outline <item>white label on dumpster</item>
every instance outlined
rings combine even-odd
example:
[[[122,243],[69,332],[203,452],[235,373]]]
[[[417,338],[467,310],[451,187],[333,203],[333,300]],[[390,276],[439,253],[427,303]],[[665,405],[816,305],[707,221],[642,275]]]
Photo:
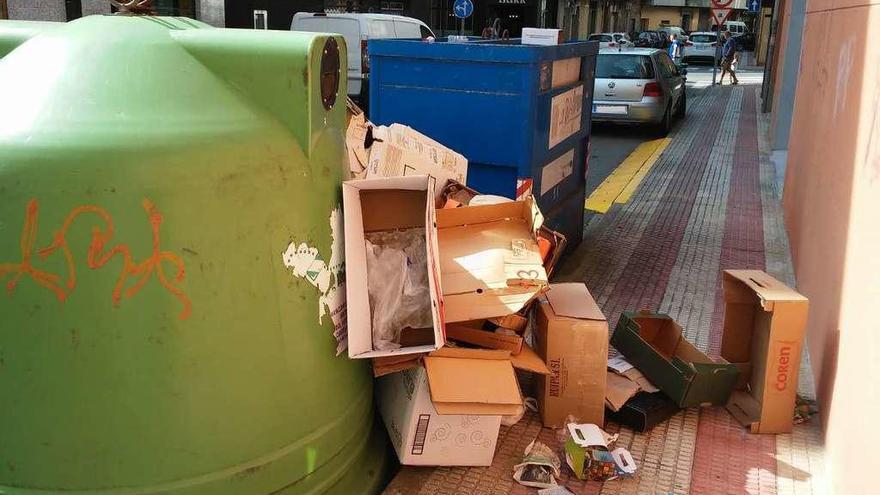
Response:
[[[337,356],[347,349],[347,319],[344,279],[342,275],[344,271],[344,247],[341,209],[337,206],[330,214],[331,241],[331,254],[328,264],[316,249],[304,243],[291,242],[282,256],[284,265],[293,270],[293,275],[304,279],[317,288],[321,295],[318,302],[319,323],[323,323],[323,318],[329,315],[334,327],[334,336],[337,341]]]
[[[551,105],[551,109],[548,147],[552,148],[570,136],[580,130],[582,117],[583,84],[552,98]]]
[[[543,167],[541,178],[541,190],[540,194],[543,195],[561,182],[573,172],[574,148]]]

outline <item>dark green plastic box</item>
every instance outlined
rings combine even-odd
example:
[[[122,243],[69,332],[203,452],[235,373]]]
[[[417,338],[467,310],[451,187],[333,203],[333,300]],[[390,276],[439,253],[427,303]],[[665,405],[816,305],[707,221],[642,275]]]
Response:
[[[623,312],[612,336],[611,343],[634,366],[676,403],[680,407],[691,407],[709,405],[725,406],[737,379],[738,371],[736,367],[721,358],[714,360],[696,348],[684,338],[681,326],[666,314],[647,312]]]

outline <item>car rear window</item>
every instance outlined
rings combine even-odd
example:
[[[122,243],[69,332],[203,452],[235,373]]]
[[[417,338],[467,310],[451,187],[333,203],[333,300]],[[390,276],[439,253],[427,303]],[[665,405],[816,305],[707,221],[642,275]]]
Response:
[[[595,35],[595,34],[589,36],[588,40],[591,41],[609,42],[613,40],[611,36],[609,35]]]
[[[699,43],[709,43],[716,42],[718,36],[709,34],[695,34],[690,36],[689,41]]]
[[[655,77],[652,63],[650,57],[641,55],[611,55],[599,54],[596,65],[595,78],[602,78],[625,79],[652,79]]]

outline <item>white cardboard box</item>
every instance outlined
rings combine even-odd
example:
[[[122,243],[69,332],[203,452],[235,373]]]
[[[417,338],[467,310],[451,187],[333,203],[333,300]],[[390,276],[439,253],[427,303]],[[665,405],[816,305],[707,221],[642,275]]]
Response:
[[[350,358],[365,358],[430,352],[446,344],[443,323],[443,298],[441,289],[434,200],[434,179],[428,176],[408,176],[345,181],[342,186],[344,210],[344,225],[346,268],[346,289],[348,328],[348,354]],[[432,340],[387,351],[373,349],[371,309],[369,302],[365,237],[364,233],[414,227],[425,227],[426,243],[433,323],[433,336]]]
[[[492,464],[501,422],[501,415],[439,415],[433,405],[425,367],[412,369],[384,376],[377,380],[377,399],[380,412],[401,464],[408,465],[453,466],[488,466]]]
[[[562,44],[562,29],[540,28],[529,28],[527,27],[522,29],[521,43],[525,45],[555,45]]]

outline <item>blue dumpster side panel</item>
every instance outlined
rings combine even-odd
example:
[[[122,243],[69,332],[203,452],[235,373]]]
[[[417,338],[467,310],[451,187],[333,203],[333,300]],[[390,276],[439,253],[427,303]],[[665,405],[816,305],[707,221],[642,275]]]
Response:
[[[572,246],[582,239],[584,187],[591,118],[594,66],[598,43],[582,42],[553,46],[528,46],[517,43],[501,44],[493,42],[452,43],[403,40],[373,40],[368,43],[371,60],[370,120],[378,125],[405,124],[463,154],[469,160],[467,185],[483,193],[516,198],[518,179],[532,180],[532,192],[543,212],[548,226],[565,234]],[[549,144],[552,100],[578,86],[583,87],[580,129],[551,148]],[[557,88],[548,88],[553,61],[581,57],[581,76],[579,81]],[[542,175],[545,166],[559,159],[567,164],[569,172],[564,179],[542,191]]]

